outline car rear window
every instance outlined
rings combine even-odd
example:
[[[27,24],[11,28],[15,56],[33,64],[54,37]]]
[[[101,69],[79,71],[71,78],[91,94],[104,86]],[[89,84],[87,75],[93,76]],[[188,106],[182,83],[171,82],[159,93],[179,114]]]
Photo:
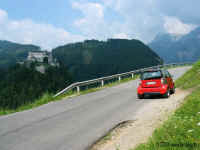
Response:
[[[146,72],[142,73],[141,78],[141,80],[145,80],[152,79],[161,78],[162,76],[162,75],[161,71],[155,71],[153,72]]]

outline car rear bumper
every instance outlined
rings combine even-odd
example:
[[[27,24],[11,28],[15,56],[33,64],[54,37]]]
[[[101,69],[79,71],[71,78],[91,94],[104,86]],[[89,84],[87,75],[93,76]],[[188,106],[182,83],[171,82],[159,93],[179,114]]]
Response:
[[[161,93],[159,92],[145,92],[141,95],[161,95]]]
[[[166,93],[168,89],[168,86],[166,85],[161,86],[163,87],[151,88],[144,88],[140,86],[138,88],[138,94],[143,95],[162,95]]]

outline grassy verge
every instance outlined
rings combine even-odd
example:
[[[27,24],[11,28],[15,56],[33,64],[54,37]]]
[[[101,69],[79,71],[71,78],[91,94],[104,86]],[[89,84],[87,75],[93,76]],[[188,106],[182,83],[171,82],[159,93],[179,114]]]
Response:
[[[182,105],[175,112],[172,116],[170,116],[166,122],[164,122],[162,126],[154,131],[153,135],[149,139],[147,143],[139,145],[135,150],[172,150],[170,149],[177,150],[200,150],[200,88],[197,88],[192,94],[185,98],[185,99]],[[187,72],[179,79],[176,82],[177,87],[184,89],[194,88],[195,87],[199,87],[200,83],[200,62],[197,62],[192,68],[192,69]]]
[[[185,65],[177,66],[173,66],[165,67],[163,68],[169,69],[178,68],[176,67],[180,68],[180,67],[193,66],[191,64],[187,64]]]
[[[197,86],[200,85],[200,61],[195,64],[194,65],[194,66],[179,79],[176,82],[176,86],[180,88],[185,89],[192,88]]]
[[[63,99],[65,96],[66,98],[71,96],[76,93],[72,92],[72,91],[67,92],[69,93],[64,94],[61,96],[55,98],[54,99],[53,94],[45,93],[42,97],[38,99],[34,102],[33,103],[29,103],[18,108],[14,110],[8,109],[0,109],[0,116],[3,115],[5,115],[13,113],[22,111],[34,108],[48,103],[53,101],[57,101]]]
[[[81,95],[98,91],[103,89],[107,87],[110,87],[118,85],[122,83],[129,82],[127,81],[135,80],[138,76],[133,77],[135,78],[125,78],[120,81],[115,81],[105,84],[105,86],[104,87],[98,86],[94,88],[91,88],[81,91],[79,94],[74,91],[70,91],[55,98],[54,99],[53,94],[47,93],[45,93],[42,97],[38,99],[34,102],[33,103],[29,103],[16,109],[17,110],[1,109],[0,107],[0,116],[22,111],[30,109],[46,104],[50,102],[62,100],[64,98],[66,99],[70,97],[75,96]]]
[[[165,122],[164,123],[161,127],[155,130],[152,137],[148,140],[148,143],[142,144],[138,146],[135,150],[172,150],[170,149],[177,150],[195,150],[200,149],[200,88],[194,92],[189,96],[187,97],[181,107]]]

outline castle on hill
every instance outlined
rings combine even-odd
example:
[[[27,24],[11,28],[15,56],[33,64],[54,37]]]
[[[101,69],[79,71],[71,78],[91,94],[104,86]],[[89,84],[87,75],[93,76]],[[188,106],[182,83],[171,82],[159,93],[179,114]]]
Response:
[[[36,52],[29,52],[28,54],[27,61],[31,62],[35,62],[44,63],[48,64],[52,66],[57,66],[58,64],[56,59],[53,59],[52,53],[51,52],[43,51],[40,51]]]
[[[30,67],[31,62],[32,63],[36,63],[35,69],[40,72],[43,73],[45,73],[47,67],[49,66],[53,66],[58,67],[60,66],[56,59],[54,59],[51,52],[45,51],[34,51],[36,52],[32,51],[34,52],[29,52],[26,60],[22,62],[17,62],[20,64],[24,64],[28,67]]]

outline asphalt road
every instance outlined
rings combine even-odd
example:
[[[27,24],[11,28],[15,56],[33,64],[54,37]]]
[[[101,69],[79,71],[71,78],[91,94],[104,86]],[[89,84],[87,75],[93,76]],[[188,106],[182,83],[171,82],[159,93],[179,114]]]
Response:
[[[155,99],[150,99],[138,100],[136,94],[136,88],[139,80],[136,80],[113,87],[104,89],[103,90],[69,99],[56,102],[53,102],[31,110],[0,117],[0,150],[82,150],[86,149],[95,141],[103,135],[114,126],[122,121],[134,119],[134,115],[140,107]],[[190,68],[188,67],[183,67],[170,70],[173,75],[175,80]]]

